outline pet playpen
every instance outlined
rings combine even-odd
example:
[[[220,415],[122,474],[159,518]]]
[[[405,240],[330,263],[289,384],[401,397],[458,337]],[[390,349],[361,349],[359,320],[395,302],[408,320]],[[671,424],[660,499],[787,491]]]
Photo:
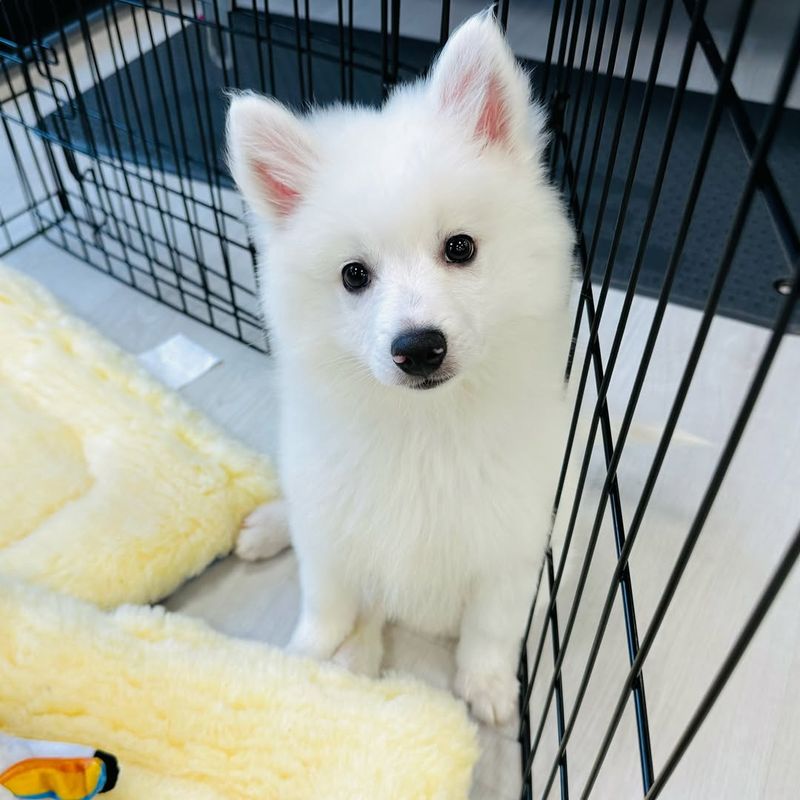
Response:
[[[655,763],[644,678],[647,661],[785,335],[798,332],[800,173],[800,104],[795,79],[800,51],[800,11],[790,3],[764,10],[753,0],[725,4],[699,0],[504,0],[494,8],[549,110],[552,136],[547,159],[578,229],[577,259],[583,274],[574,325],[585,346],[571,351],[566,371],[576,389],[576,401],[555,506],[564,529],[530,584],[533,596],[519,663],[522,797],[590,795],[624,714],[635,725],[642,796],[660,795],[731,676],[800,554],[800,532],[794,533],[748,613],[682,732]],[[454,25],[481,3],[414,0],[312,2],[305,0],[4,0],[0,5],[0,119],[17,175],[4,174],[0,210],[0,256],[39,235],[124,283],[255,348],[267,350],[256,299],[255,253],[221,155],[226,87],[255,88],[295,105],[341,99],[376,104],[395,84],[423,71]],[[640,634],[631,560],[652,498],[715,318],[720,314],[756,323],[768,331],[687,525]],[[673,301],[699,310],[674,386],[666,397],[649,467],[633,498],[618,473],[668,307]],[[612,614],[624,628],[625,656],[600,735],[577,786],[571,784],[567,753]],[[618,413],[610,413],[608,397],[636,297],[651,297],[648,321]],[[756,88],[738,63],[762,14],[779,15],[764,53],[766,75]],[[602,536],[614,553],[599,617],[589,616],[581,597]],[[565,691],[564,665],[576,628],[588,619],[586,659]],[[586,487],[593,453],[601,457],[602,486],[591,500]],[[570,551],[577,562],[567,597],[565,569]],[[588,511],[585,538],[578,542],[576,519]],[[567,490],[567,464],[578,464],[574,485]],[[577,424],[588,413],[588,434]]]

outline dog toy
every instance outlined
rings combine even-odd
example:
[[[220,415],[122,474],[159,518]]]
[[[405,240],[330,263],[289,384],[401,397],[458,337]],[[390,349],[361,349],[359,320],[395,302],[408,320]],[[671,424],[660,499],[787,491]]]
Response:
[[[109,792],[116,784],[119,772],[116,757],[105,752],[86,746],[66,743],[24,739],[0,733],[0,798],[8,797],[23,800],[43,799],[58,800],[89,800],[99,793]]]

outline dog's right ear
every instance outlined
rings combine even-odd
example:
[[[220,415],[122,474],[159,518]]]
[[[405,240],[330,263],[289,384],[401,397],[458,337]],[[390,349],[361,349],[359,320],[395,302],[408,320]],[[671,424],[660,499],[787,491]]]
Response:
[[[282,104],[274,100],[253,94],[240,94],[232,97],[227,118],[227,144],[229,168],[238,187],[252,208],[261,215],[274,222],[282,222],[296,209],[308,187],[316,158],[313,143],[303,121]]]
[[[530,139],[529,126],[531,112],[530,101],[530,86],[528,77],[518,65],[500,27],[491,13],[482,12],[467,19],[451,36],[435,63],[429,80],[430,92],[439,110],[457,121],[467,134],[485,145],[502,147],[508,151],[524,153],[528,151]]]

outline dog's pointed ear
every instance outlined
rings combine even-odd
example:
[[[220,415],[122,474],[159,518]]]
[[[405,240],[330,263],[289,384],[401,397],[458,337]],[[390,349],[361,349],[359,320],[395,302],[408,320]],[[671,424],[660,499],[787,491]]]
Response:
[[[456,119],[469,135],[486,144],[502,146],[511,151],[524,151],[530,141],[529,125],[530,109],[530,84],[527,76],[519,66],[499,26],[491,13],[483,12],[469,18],[453,33],[438,58],[431,73],[429,90],[440,111]]]
[[[273,221],[282,222],[295,210],[309,186],[316,158],[313,142],[304,122],[278,101],[252,94],[233,95],[228,112],[226,132],[229,168],[238,187],[254,211]]]

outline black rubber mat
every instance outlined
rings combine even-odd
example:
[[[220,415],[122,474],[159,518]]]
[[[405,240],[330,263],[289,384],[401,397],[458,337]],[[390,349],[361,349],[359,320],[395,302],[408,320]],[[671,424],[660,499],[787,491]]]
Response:
[[[730,118],[725,113],[715,138],[670,298],[691,307],[703,308],[724,250],[747,176],[748,163]],[[713,100],[709,95],[686,92],[636,290],[654,297],[660,290],[682,220]],[[719,306],[720,313],[757,324],[771,325],[783,300],[775,285],[789,273],[779,238],[762,195],[757,192],[726,280]],[[654,186],[673,94],[670,88],[656,87],[647,121],[638,164],[612,274],[612,285],[626,287],[634,264]],[[627,113],[616,153],[606,208],[593,262],[593,276],[600,281],[611,250],[626,178],[632,161],[644,84],[632,83]],[[787,110],[768,163],[796,226],[800,216],[800,112]],[[622,82],[614,79],[597,165],[597,174],[588,196],[583,228],[588,250],[592,247],[604,182],[610,166],[613,129],[619,106]],[[584,198],[595,126],[590,123],[591,140],[586,147],[578,184],[580,197]],[[745,103],[757,133],[768,109],[762,104]],[[572,143],[572,160],[578,159],[579,141]],[[793,332],[800,332],[800,320],[794,319]],[[569,131],[569,111],[565,120]]]
[[[200,180],[209,180],[209,169],[221,173],[223,185],[232,185],[225,166],[222,147],[227,87],[239,86],[274,95],[282,101],[299,108],[309,103],[309,82],[316,102],[324,105],[341,99],[343,85],[357,103],[373,105],[382,101],[380,33],[353,30],[354,64],[351,88],[349,70],[343,73],[339,65],[339,40],[336,26],[311,22],[314,55],[298,58],[294,18],[271,15],[272,62],[268,55],[266,26],[259,14],[260,49],[256,45],[253,14],[235,10],[229,16],[234,35],[222,39],[213,28],[192,25],[126,65],[117,56],[119,70],[45,119],[44,126],[49,132],[68,139],[73,147],[90,153],[93,145],[101,153],[148,165]],[[411,79],[431,61],[436,50],[435,44],[402,37],[399,49],[403,56],[398,73],[400,81]],[[228,53],[223,66],[220,51]],[[301,22],[301,35],[305,38],[305,25]],[[155,28],[159,15],[152,14]]]
[[[273,40],[271,65],[266,47],[257,48],[253,37],[232,37],[236,44],[223,69],[219,58],[220,42],[210,30],[193,26],[130,63],[44,121],[49,132],[69,139],[75,148],[107,154],[207,181],[211,172],[225,171],[221,155],[225,105],[224,86],[239,85],[274,93],[285,102],[301,107],[307,99],[309,69],[314,99],[321,104],[339,99],[351,78],[339,65],[339,32],[334,25],[311,23],[315,55],[298,60],[294,20],[273,15],[270,33]],[[715,141],[670,299],[695,308],[704,308],[747,174],[747,162],[730,120],[725,115]],[[631,163],[644,84],[633,82],[613,168],[604,217],[593,246],[604,180],[611,166],[610,145],[620,103],[622,81],[613,77],[604,131],[590,191],[585,189],[605,79],[598,81],[578,185],[580,198],[588,197],[583,228],[588,249],[593,250],[593,279],[601,280],[607,265],[625,182]],[[712,101],[709,95],[687,92],[637,287],[638,292],[655,297],[659,292],[684,209]],[[786,261],[762,197],[757,194],[718,307],[721,314],[770,326],[782,299],[774,284],[787,276]],[[624,216],[611,281],[617,287],[627,286],[651,195],[672,96],[671,89],[656,87],[629,204]],[[800,112],[787,110],[769,162],[793,219],[800,219]],[[379,103],[382,94],[380,34],[357,30],[353,34],[356,67],[352,79],[352,96],[358,103]],[[404,80],[426,69],[436,49],[433,43],[405,38],[400,43],[399,79]],[[578,157],[580,133],[588,96],[586,82],[580,103],[579,121],[570,152],[573,163]],[[254,15],[237,11],[231,17],[232,28],[254,33]],[[766,106],[746,104],[756,129],[765,116]],[[573,100],[566,103],[566,131],[570,128]],[[535,83],[543,74],[543,67],[531,63]],[[267,32],[262,18],[258,32],[265,44]],[[307,88],[303,94],[299,76],[301,68]],[[88,113],[89,125],[84,124],[81,107]],[[113,129],[102,121],[110,118],[116,123]],[[189,154],[176,162],[174,153]],[[800,332],[800,321],[796,320],[792,330]],[[570,88],[575,95],[575,75]]]

